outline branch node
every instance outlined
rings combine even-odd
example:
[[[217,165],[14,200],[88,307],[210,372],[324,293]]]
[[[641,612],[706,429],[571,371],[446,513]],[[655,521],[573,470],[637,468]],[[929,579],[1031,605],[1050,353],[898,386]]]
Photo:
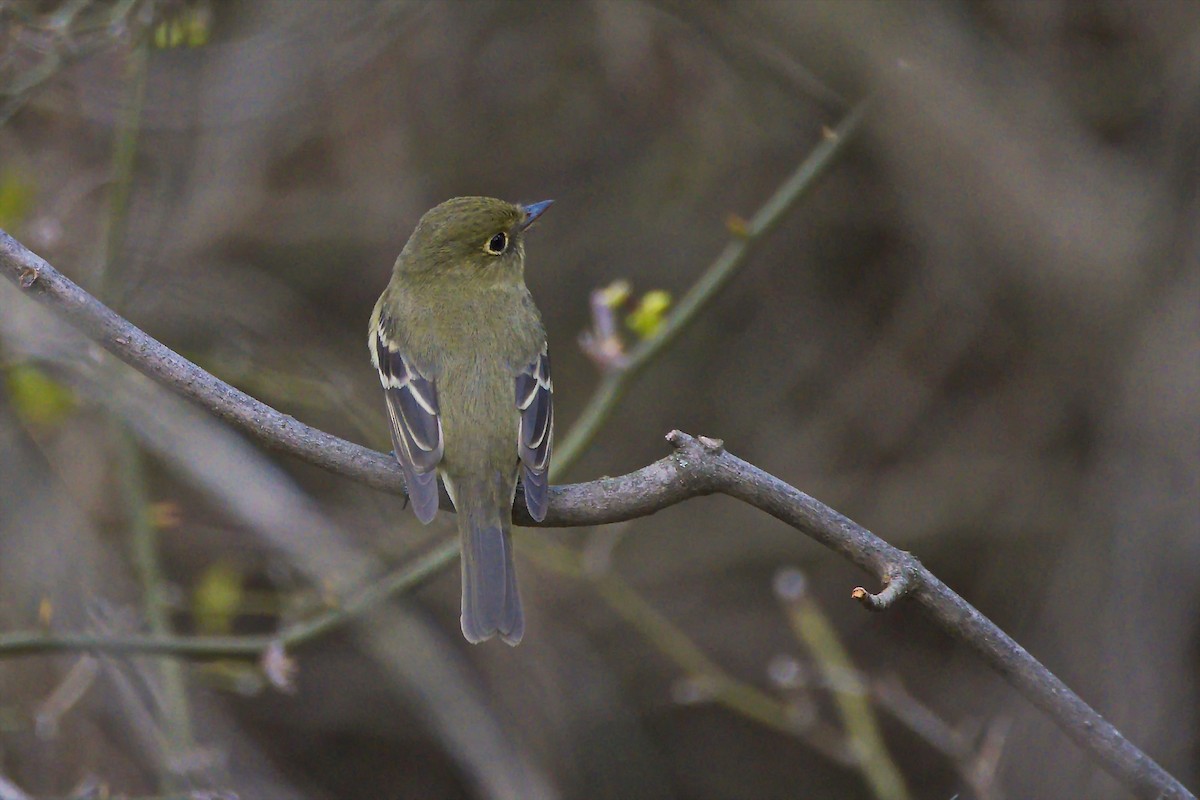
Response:
[[[747,239],[751,238],[752,231],[750,222],[740,215],[731,212],[727,216],[725,222],[728,232],[739,239]]]
[[[884,588],[877,594],[873,594],[863,587],[855,587],[852,592],[852,598],[858,601],[867,609],[873,611],[881,611],[889,609],[898,601],[909,594],[915,587],[912,571],[907,569],[898,569],[884,578]]]
[[[677,429],[669,431],[665,438],[670,445],[677,450],[682,448],[688,444],[691,439],[689,435]]]

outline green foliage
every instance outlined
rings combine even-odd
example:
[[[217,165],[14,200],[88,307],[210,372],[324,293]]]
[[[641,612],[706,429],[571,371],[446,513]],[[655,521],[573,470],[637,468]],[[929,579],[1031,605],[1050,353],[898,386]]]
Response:
[[[10,231],[16,230],[29,214],[34,202],[35,188],[31,182],[25,180],[22,174],[16,169],[6,168],[0,171],[0,228]]]
[[[189,7],[182,10],[178,15],[160,22],[155,28],[153,34],[153,46],[158,49],[167,49],[179,47],[197,48],[208,44],[211,32],[211,15],[207,7]]]
[[[50,429],[58,427],[76,408],[77,401],[73,391],[32,364],[15,364],[6,369],[6,385],[11,402],[18,417],[31,426]]]

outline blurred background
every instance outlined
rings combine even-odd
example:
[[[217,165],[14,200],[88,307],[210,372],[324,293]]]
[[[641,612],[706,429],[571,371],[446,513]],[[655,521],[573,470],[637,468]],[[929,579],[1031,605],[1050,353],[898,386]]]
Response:
[[[613,310],[624,349],[654,334],[655,297],[632,328],[625,321],[651,291],[681,297],[754,212],[865,97],[873,105],[815,190],[794,207],[688,330],[638,379],[563,481],[628,472],[665,455],[668,429],[724,438],[728,448],[912,552],[1187,785],[1200,780],[1200,403],[1200,5],[1183,0],[1078,2],[388,2],[0,0],[0,226],[164,343],[245,391],[307,423],[384,451],[390,447],[378,384],[367,359],[365,323],[401,246],[424,210],[456,194],[557,201],[528,243],[528,283],[545,316],[553,354],[560,443],[607,370],[580,348],[594,290],[627,280],[629,296]],[[0,654],[0,771],[11,797],[158,796],[202,790],[253,798],[992,798],[1129,796],[1007,684],[908,605],[872,616],[848,597],[864,575],[779,522],[730,499],[714,496],[607,529],[528,531],[518,544],[529,630],[520,648],[466,645],[459,632],[457,566],[275,660]],[[270,452],[119,364],[4,283],[0,296],[0,632],[191,635],[271,633],[335,608],[343,597],[439,548],[454,531],[447,514],[423,528],[399,500]]]

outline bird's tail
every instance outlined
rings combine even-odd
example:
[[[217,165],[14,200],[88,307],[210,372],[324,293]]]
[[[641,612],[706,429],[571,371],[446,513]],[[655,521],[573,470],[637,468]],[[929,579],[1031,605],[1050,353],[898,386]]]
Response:
[[[524,618],[516,580],[511,532],[511,496],[500,497],[482,482],[455,481],[454,494],[461,541],[462,602],[461,611],[461,626],[465,638],[472,643],[484,641],[497,634],[509,645],[519,644],[524,631]]]

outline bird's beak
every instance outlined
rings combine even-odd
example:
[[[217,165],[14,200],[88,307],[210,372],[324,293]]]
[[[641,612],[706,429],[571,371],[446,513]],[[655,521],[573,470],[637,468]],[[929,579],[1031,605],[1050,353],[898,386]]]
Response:
[[[526,215],[524,221],[521,226],[522,230],[528,229],[554,201],[552,200],[546,200],[524,206],[523,209]]]

